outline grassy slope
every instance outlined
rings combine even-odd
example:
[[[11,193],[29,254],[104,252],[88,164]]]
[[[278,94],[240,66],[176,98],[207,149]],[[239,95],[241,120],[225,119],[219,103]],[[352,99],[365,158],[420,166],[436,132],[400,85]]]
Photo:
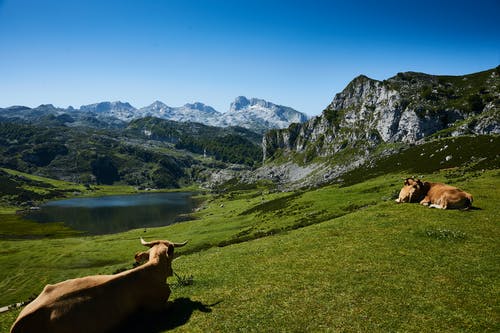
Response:
[[[433,210],[416,205],[397,205],[389,201],[328,221],[282,235],[265,238],[184,258],[175,263],[178,272],[193,274],[195,283],[189,287],[179,288],[174,297],[190,297],[205,304],[220,303],[212,307],[212,314],[195,312],[189,323],[181,327],[180,331],[248,331],[314,331],[328,329],[343,331],[498,331],[499,307],[499,226],[497,202],[500,197],[498,172],[463,183],[463,187],[475,194],[477,205],[483,209],[466,212]],[[382,194],[386,189],[381,178],[363,184],[356,190],[379,188]],[[328,200],[329,191],[315,193],[318,201]]]
[[[297,194],[242,191],[208,201],[204,209],[197,213],[199,220],[149,230],[145,235],[141,229],[108,236],[39,240],[0,240],[0,305],[27,299],[31,294],[37,294],[45,284],[88,274],[106,274],[131,265],[133,254],[141,249],[138,238],[167,238],[177,241],[189,239],[190,243],[182,250],[186,255],[174,263],[174,270],[182,276],[194,275],[194,284],[187,286],[174,286],[171,300],[177,299],[177,319],[156,316],[157,326],[150,332],[176,327],[180,331],[316,331],[320,330],[365,331],[499,331],[500,230],[499,226],[500,174],[497,170],[460,177],[459,186],[472,193],[480,210],[463,211],[440,211],[413,204],[396,205],[391,199],[399,187],[401,174],[388,175],[343,188],[332,186]],[[0,331],[6,331],[17,315],[17,310],[0,315]],[[450,174],[443,172],[427,177],[433,180],[450,180]],[[145,325],[140,317],[133,325]],[[239,242],[230,246],[218,247],[212,246]],[[307,223],[316,224],[297,229]]]

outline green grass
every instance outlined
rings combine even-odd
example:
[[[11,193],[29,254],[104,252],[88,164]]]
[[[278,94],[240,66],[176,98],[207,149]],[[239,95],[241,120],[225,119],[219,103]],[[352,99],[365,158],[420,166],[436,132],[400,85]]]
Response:
[[[398,205],[388,201],[309,227],[224,248],[212,249],[206,252],[182,258],[175,264],[177,272],[194,275],[194,285],[175,290],[173,297],[188,297],[206,304],[216,303],[211,314],[195,312],[189,322],[178,331],[324,331],[415,331],[497,331],[499,315],[499,226],[497,202],[499,196],[499,175],[497,171],[465,182],[464,187],[476,195],[477,205],[483,209],[466,212],[433,210],[417,205]],[[436,237],[428,231],[447,230],[459,237]],[[330,197],[317,192],[317,200],[327,202]]]
[[[261,189],[243,190],[216,197],[209,197],[194,220],[165,227],[104,236],[27,240],[0,240],[0,305],[28,299],[32,294],[38,294],[45,284],[83,275],[111,273],[119,269],[131,267],[134,253],[140,250],[139,236],[148,239],[165,238],[177,241],[188,239],[190,243],[179,251],[184,255],[172,265],[185,283],[178,284],[175,277],[168,280],[173,286],[172,300],[177,300],[173,309],[178,317],[155,317],[160,331],[172,328],[181,332],[221,331],[292,332],[327,331],[366,332],[435,332],[439,331],[494,332],[500,330],[500,241],[499,215],[500,185],[499,169],[483,172],[450,174],[446,172],[429,175],[427,179],[450,182],[474,194],[474,205],[481,209],[466,211],[443,211],[412,204],[395,204],[392,199],[400,186],[402,174],[394,173],[342,188],[331,186],[298,193],[269,193]],[[0,314],[0,331],[7,331],[20,310]],[[144,324],[140,319],[134,324],[140,327]]]
[[[476,136],[470,136],[452,137],[440,139],[413,146],[403,150],[398,153],[383,157],[374,157],[371,162],[344,174],[342,177],[343,182],[348,185],[360,182],[378,176],[396,172],[406,167],[408,173],[415,175],[429,174],[441,169],[447,172],[455,169],[460,173],[466,171],[490,169],[496,169],[500,168],[500,155],[495,155],[500,144],[500,136],[496,135],[478,135]],[[446,181],[454,180],[452,177]]]
[[[67,227],[62,223],[39,223],[32,221],[26,220],[20,215],[13,214],[6,210],[5,213],[0,213],[0,239],[27,239],[51,237],[61,237],[76,236],[80,233]]]

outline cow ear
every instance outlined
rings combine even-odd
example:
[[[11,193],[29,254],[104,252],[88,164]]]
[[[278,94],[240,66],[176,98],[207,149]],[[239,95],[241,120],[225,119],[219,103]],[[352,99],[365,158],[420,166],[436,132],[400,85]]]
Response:
[[[173,244],[169,244],[167,249],[167,253],[168,257],[173,257],[174,253],[174,246]]]
[[[139,252],[135,254],[135,261],[139,263],[149,260],[149,250],[144,252]]]

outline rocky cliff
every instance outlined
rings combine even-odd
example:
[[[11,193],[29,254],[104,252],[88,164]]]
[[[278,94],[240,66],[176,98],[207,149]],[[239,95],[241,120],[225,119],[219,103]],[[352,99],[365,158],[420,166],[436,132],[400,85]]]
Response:
[[[379,81],[363,76],[356,77],[342,92],[338,93],[322,114],[301,124],[292,124],[287,129],[270,131],[263,137],[263,147],[264,159],[268,168],[279,168],[286,179],[287,168],[283,169],[283,165],[302,165],[314,163],[324,168],[326,160],[331,170],[336,176],[370,159],[376,151],[385,150],[388,155],[392,147],[418,143],[432,138],[470,134],[500,134],[500,67],[491,70],[463,76],[436,76],[413,72],[401,73],[387,80]]]
[[[366,152],[382,143],[413,143],[435,134],[455,136],[465,134],[500,134],[500,68],[464,76],[435,76],[418,73],[401,73],[385,81],[377,81],[364,76],[357,76],[342,92],[337,94],[329,106],[318,116],[302,124],[293,124],[287,129],[269,131],[263,139],[264,158],[269,161],[281,154],[303,153],[306,160],[316,157],[332,157],[339,152],[348,148]]]

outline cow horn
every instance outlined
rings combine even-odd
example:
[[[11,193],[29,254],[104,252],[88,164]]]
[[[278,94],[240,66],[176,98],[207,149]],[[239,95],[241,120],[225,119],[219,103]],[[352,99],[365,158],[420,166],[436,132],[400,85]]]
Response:
[[[141,236],[140,241],[141,239],[141,244],[145,246],[151,247],[163,241],[158,241],[146,242]],[[181,247],[187,244],[188,241],[186,241],[182,243],[178,243],[168,242],[170,243],[175,247]]]
[[[152,242],[146,242],[141,236],[140,240],[142,245],[151,247],[153,244]]]

